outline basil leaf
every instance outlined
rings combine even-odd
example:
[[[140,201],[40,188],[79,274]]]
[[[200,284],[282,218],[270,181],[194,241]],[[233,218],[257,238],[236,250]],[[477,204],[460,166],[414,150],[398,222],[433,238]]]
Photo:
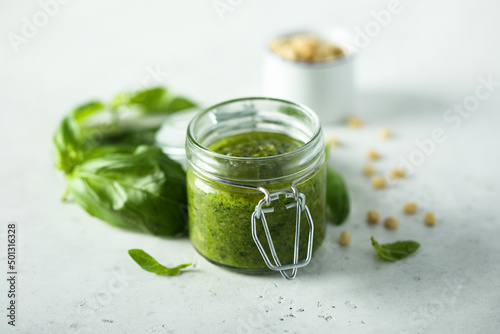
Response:
[[[150,272],[154,273],[158,275],[163,275],[174,276],[179,274],[180,270],[187,267],[192,263],[182,264],[174,268],[168,268],[164,266],[159,263],[152,257],[141,249],[132,249],[127,251],[134,261],[143,269]]]
[[[98,112],[102,111],[105,107],[104,104],[98,101],[93,101],[88,103],[87,103],[80,106],[75,109],[72,114],[74,118],[78,121],[81,121],[87,118],[92,116]]]
[[[131,130],[115,136],[109,136],[102,139],[102,144],[107,145],[118,145],[129,146],[148,145],[152,145],[156,142],[155,138],[158,128],[153,128],[151,129],[141,129]]]
[[[56,150],[55,167],[66,172],[70,172],[74,166],[83,159],[83,151],[81,150],[78,130],[76,125],[74,119],[65,118],[61,123],[53,138],[54,145]]]
[[[67,191],[79,205],[83,207],[89,214],[103,220],[112,225],[135,230],[145,231],[156,235],[167,236],[176,236],[186,231],[186,214],[187,200],[185,172],[179,164],[166,156],[157,146],[140,146],[130,152],[118,150],[105,152],[101,155],[76,165],[71,173],[67,175]]]
[[[172,100],[168,106],[168,109],[173,112],[181,111],[187,109],[193,108],[197,106],[195,103],[183,97],[177,97]]]
[[[336,225],[341,225],[348,217],[350,210],[350,203],[346,184],[343,178],[333,169],[327,165],[327,194],[326,203],[327,201],[326,214],[327,220]],[[330,149],[328,143],[325,146],[325,159],[327,162]]]
[[[93,148],[89,153],[85,155],[85,160],[89,160],[104,156],[109,154],[120,153],[133,153],[136,147],[135,147],[128,145],[101,145],[103,146],[98,146]]]
[[[75,165],[84,160],[85,153],[92,148],[91,147],[90,143],[86,143],[84,135],[81,128],[80,122],[86,118],[104,108],[103,104],[99,102],[91,102],[77,108],[63,119],[59,127],[55,133],[53,140],[56,150],[56,160],[55,167],[67,173],[71,171]]]
[[[350,210],[350,206],[348,194],[346,185],[342,177],[336,172],[331,168],[327,166],[327,213],[327,219],[332,223],[336,225],[340,225],[345,221],[349,214]]]
[[[390,243],[381,245],[371,236],[371,241],[373,246],[376,250],[381,258],[386,261],[394,262],[402,259],[407,257],[411,254],[415,252],[420,246],[420,244],[414,241],[409,240],[407,241],[399,241],[394,243]]]
[[[143,113],[163,113],[168,112],[170,113],[191,108],[197,106],[194,102],[182,97],[178,97],[163,87],[155,87],[132,93],[123,93],[118,95],[113,102],[113,107],[117,108],[125,106],[134,107]]]

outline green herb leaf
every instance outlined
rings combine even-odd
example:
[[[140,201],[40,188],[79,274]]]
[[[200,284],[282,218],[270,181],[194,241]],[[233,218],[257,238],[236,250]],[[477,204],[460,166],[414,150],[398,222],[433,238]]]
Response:
[[[141,249],[130,249],[128,252],[134,261],[143,269],[150,272],[154,273],[158,275],[163,275],[174,276],[179,274],[180,270],[187,267],[192,263],[182,264],[174,268],[168,268],[164,266],[159,263],[152,257]]]
[[[132,93],[123,93],[118,95],[113,102],[113,107],[118,108],[124,106],[134,107],[138,109],[143,113],[171,113],[182,110],[191,108],[196,106],[195,103],[185,98],[177,96],[166,89],[162,87],[156,87]]]
[[[92,116],[101,111],[105,108],[104,104],[98,101],[91,101],[93,102],[86,103],[78,107],[74,110],[72,114],[74,118],[78,121],[81,121]]]
[[[175,97],[170,103],[168,106],[168,110],[175,112],[179,111],[196,107],[197,105],[193,102],[183,97]]]
[[[130,151],[117,147],[100,148],[102,154],[76,165],[71,173],[67,175],[67,191],[79,205],[83,207],[89,214],[105,221],[112,225],[135,230],[139,230],[162,236],[176,236],[186,231],[186,214],[187,200],[185,172],[179,164],[166,156],[157,146],[140,146]]]
[[[129,130],[118,135],[103,137],[101,145],[119,145],[133,147],[140,145],[152,145],[156,142],[155,135],[156,137],[157,128],[145,129],[139,129]]]
[[[341,225],[348,217],[350,210],[350,203],[346,184],[343,178],[337,172],[327,165],[327,196],[326,203],[327,201],[326,214],[327,220],[336,225]],[[329,149],[329,145],[325,144],[325,158],[328,162]]]
[[[56,168],[60,169],[67,173],[71,171],[75,165],[84,160],[85,153],[91,150],[91,143],[86,141],[85,135],[82,131],[80,122],[91,115],[103,109],[104,105],[99,102],[91,102],[77,108],[63,119],[54,136],[53,140],[56,150]]]
[[[371,241],[373,246],[376,250],[381,258],[386,261],[394,262],[405,258],[416,251],[420,246],[420,244],[414,241],[409,240],[407,241],[399,241],[394,243],[390,243],[381,245],[371,236]]]
[[[350,211],[350,207],[349,198],[346,185],[342,177],[336,172],[331,168],[327,165],[327,219],[332,223],[336,225],[340,225],[345,221],[348,216]]]

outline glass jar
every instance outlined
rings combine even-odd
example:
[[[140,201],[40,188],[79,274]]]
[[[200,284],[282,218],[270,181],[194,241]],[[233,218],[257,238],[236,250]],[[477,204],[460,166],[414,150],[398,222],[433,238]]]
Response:
[[[288,101],[268,98],[242,98],[221,103],[199,113],[189,124],[186,141],[189,230],[191,242],[199,253],[212,263],[231,269],[247,273],[262,273],[280,270],[285,278],[294,278],[298,267],[304,266],[309,262],[312,252],[318,248],[324,240],[326,223],[325,213],[326,191],[326,174],[324,140],[320,123],[316,114],[306,107]],[[224,140],[239,136],[252,142],[252,138],[262,136],[262,132],[274,141],[265,145],[275,148],[275,142],[282,140],[299,143],[296,147],[277,155],[249,157],[218,153],[210,147],[224,147]],[[284,271],[291,269],[291,275]]]

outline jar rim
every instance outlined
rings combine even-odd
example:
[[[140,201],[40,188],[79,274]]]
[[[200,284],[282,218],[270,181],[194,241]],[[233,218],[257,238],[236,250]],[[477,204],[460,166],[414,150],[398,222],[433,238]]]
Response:
[[[283,99],[268,97],[251,96],[253,97],[246,97],[229,100],[224,101],[202,110],[195,115],[188,125],[187,138],[199,149],[203,151],[204,153],[216,158],[226,159],[230,161],[265,161],[290,156],[304,151],[314,146],[318,138],[322,133],[320,120],[316,113],[314,112],[308,107],[302,104]],[[267,101],[278,102],[295,107],[308,114],[312,119],[314,126],[314,133],[309,140],[299,147],[291,151],[271,156],[259,157],[242,157],[230,156],[218,153],[209,149],[198,141],[193,134],[195,123],[202,115],[220,107],[234,103],[245,101]]]

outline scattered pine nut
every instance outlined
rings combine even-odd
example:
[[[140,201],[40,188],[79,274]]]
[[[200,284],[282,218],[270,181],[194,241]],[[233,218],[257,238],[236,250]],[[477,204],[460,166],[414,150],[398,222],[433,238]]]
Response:
[[[354,117],[349,117],[347,120],[347,125],[350,127],[354,128],[358,128],[362,127],[363,123],[361,119],[358,117],[356,117],[352,116]]]
[[[367,158],[371,160],[377,160],[381,157],[380,156],[377,151],[376,151],[372,149],[367,152]]]
[[[373,166],[369,165],[365,165],[363,168],[363,172],[366,176],[370,176],[374,174],[375,171]]]
[[[406,173],[404,169],[400,168],[395,168],[391,170],[390,170],[389,174],[390,178],[395,179],[400,178],[404,178],[406,175]]]
[[[386,129],[381,129],[378,134],[380,138],[384,139],[388,139],[388,138],[392,137],[392,131],[390,129],[384,128]]]
[[[339,146],[339,142],[337,138],[333,137],[329,137],[328,139],[328,143],[330,147],[335,147]]]
[[[404,213],[409,214],[413,214],[417,211],[418,207],[416,203],[414,202],[407,202],[403,207],[403,209]]]
[[[391,229],[395,229],[399,226],[399,222],[395,217],[389,216],[391,217],[387,217],[384,221],[384,224],[386,228]]]
[[[374,225],[378,223],[379,219],[379,213],[375,210],[369,210],[367,213],[367,222],[372,225]]]
[[[380,176],[374,176],[372,179],[372,184],[373,188],[377,189],[381,189],[386,187],[386,181],[384,177]]]
[[[424,217],[424,221],[427,226],[434,226],[435,224],[435,217],[433,212],[427,212]]]
[[[347,230],[345,230],[341,232],[339,241],[342,246],[347,246],[350,244],[351,238],[351,233]]]

